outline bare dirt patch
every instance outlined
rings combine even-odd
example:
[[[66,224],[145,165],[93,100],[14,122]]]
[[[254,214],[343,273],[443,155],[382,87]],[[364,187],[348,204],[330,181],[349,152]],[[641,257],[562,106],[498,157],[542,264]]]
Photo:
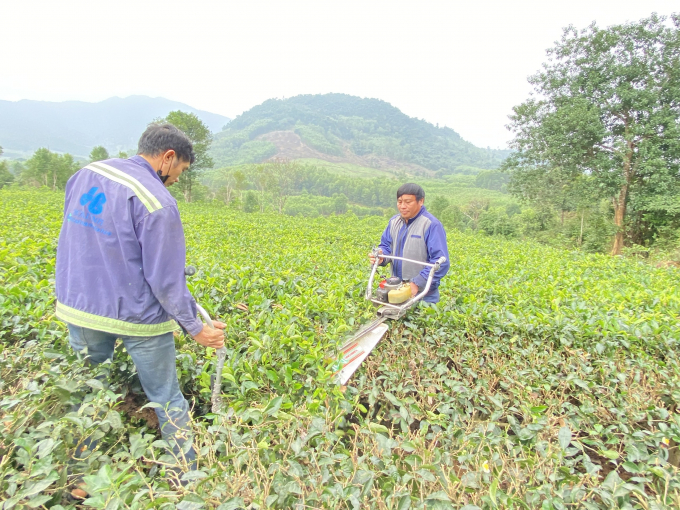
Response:
[[[292,131],[274,131],[261,135],[256,138],[272,142],[277,148],[277,153],[269,160],[286,159],[290,160],[308,158],[312,158],[335,163],[347,163],[374,169],[385,170],[403,171],[415,175],[433,176],[434,172],[421,166],[371,154],[359,156],[350,151],[349,144],[345,143],[343,148],[344,154],[340,156],[328,155],[310,147],[303,142],[299,135]]]
[[[154,410],[150,408],[140,408],[149,402],[144,395],[137,395],[129,392],[124,398],[122,403],[117,406],[117,409],[136,419],[145,421],[148,427],[154,429],[158,429],[159,425],[158,418]]]

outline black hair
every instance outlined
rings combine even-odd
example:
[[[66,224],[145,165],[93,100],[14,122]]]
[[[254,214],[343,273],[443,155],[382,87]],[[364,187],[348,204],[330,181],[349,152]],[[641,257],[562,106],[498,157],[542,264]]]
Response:
[[[179,159],[193,164],[195,157],[192,143],[185,133],[173,125],[168,123],[164,124],[153,123],[149,125],[139,139],[137,154],[154,157],[173,149]]]
[[[424,199],[425,193],[423,189],[420,185],[413,183],[406,183],[401,186],[397,191],[397,200],[403,195],[414,195],[417,201]]]

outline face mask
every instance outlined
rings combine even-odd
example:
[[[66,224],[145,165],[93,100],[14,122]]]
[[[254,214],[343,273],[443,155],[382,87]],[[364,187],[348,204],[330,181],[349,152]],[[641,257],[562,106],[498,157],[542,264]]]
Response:
[[[156,172],[163,184],[165,184],[169,177],[170,176],[169,173],[166,175],[162,175],[163,163],[161,163],[161,168],[158,170]],[[174,162],[174,156],[173,159],[170,164],[170,167],[172,167],[172,163]]]
[[[169,177],[169,175],[162,175],[162,170],[157,170],[157,172],[156,172],[163,184],[164,182],[164,185]]]

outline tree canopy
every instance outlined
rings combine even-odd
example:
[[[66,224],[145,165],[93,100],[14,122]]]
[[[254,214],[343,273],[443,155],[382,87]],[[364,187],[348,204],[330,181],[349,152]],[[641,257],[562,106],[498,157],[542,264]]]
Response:
[[[511,172],[510,188],[517,196],[534,201],[545,200],[554,205],[578,201],[584,190],[610,201],[618,230],[612,244],[612,254],[621,253],[626,233],[634,240],[645,236],[638,230],[649,227],[628,221],[627,213],[631,212],[643,219],[656,211],[680,216],[680,182],[678,178],[680,159],[680,16],[674,15],[670,19],[653,15],[640,21],[600,29],[594,23],[580,32],[572,26],[566,28],[561,40],[548,53],[549,58],[541,71],[528,80],[534,86],[535,96],[513,109],[510,127],[516,136],[510,146],[517,151],[504,163],[504,169]]]
[[[0,189],[10,184],[14,181],[14,177],[9,170],[8,165],[6,161],[0,161]],[[0,145],[0,157],[3,153],[3,149]]]
[[[260,208],[264,206],[263,200],[270,200],[278,212],[283,211],[289,198],[294,195],[307,194],[330,198],[342,195],[351,202],[372,207],[394,207],[396,199],[396,191],[401,183],[393,179],[385,178],[359,179],[330,173],[325,169],[310,165],[303,165],[293,161],[277,160],[258,165],[245,165],[241,167],[217,169],[206,174],[205,181],[213,190],[222,190],[225,201],[229,203],[236,195],[235,191],[256,190],[260,196]]]
[[[91,150],[89,157],[91,162],[102,161],[110,158],[108,151],[102,146],[96,146]]]
[[[26,161],[24,168],[20,176],[20,183],[36,186],[45,186],[55,190],[63,190],[69,178],[77,171],[80,166],[69,153],[61,155],[54,153],[45,148],[40,148],[35,152],[31,158]]]
[[[175,126],[184,132],[192,142],[195,155],[195,160],[192,164],[189,171],[183,173],[172,191],[179,191],[188,203],[192,200],[192,191],[205,170],[213,167],[213,159],[208,153],[212,140],[212,134],[206,125],[198,118],[196,114],[179,111],[173,111],[159,121],[169,123]]]

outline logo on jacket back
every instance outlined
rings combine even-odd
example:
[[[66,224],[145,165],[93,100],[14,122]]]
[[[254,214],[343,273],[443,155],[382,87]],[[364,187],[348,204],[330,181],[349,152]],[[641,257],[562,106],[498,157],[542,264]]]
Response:
[[[83,194],[80,199],[80,203],[83,207],[87,204],[88,211],[92,214],[102,214],[103,206],[106,201],[106,197],[103,192],[97,193],[98,187],[92,187],[89,191]]]
[[[99,234],[107,236],[111,236],[113,233],[105,228],[105,219],[99,215],[103,212],[103,207],[107,200],[105,194],[102,192],[97,193],[99,187],[92,187],[89,191],[85,193],[80,197],[79,202],[83,209],[76,207],[64,218],[68,221],[86,228],[90,228]]]

